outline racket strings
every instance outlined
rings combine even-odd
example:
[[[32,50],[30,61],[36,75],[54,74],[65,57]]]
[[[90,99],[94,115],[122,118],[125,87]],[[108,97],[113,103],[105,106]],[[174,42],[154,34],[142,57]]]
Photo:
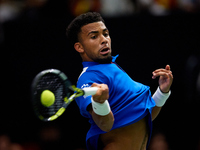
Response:
[[[55,114],[60,108],[63,104],[64,98],[66,96],[64,91],[66,91],[65,88],[63,80],[59,78],[59,76],[55,74],[47,74],[43,76],[42,76],[39,81],[36,88],[36,106],[37,104],[39,114],[43,116],[45,118],[47,118]],[[41,104],[40,99],[41,93],[45,90],[49,90],[54,93],[55,97],[55,103],[49,107],[46,107]]]

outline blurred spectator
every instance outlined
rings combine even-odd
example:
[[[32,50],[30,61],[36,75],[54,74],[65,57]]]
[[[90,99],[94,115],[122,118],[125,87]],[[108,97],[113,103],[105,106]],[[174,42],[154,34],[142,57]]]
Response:
[[[2,22],[2,23],[7,21],[15,19],[20,13],[22,6],[23,8],[23,3],[19,1],[9,0],[0,0],[0,22]]]
[[[39,8],[45,5],[48,0],[16,0],[18,1],[14,0],[0,0],[0,23],[2,23],[12,20],[16,19],[19,15],[22,15],[20,14],[25,12],[23,10],[35,8]]]
[[[199,103],[200,93],[200,57],[197,55],[191,55],[190,57],[189,55],[187,62],[186,60],[185,75],[185,92],[187,97],[186,102],[186,103],[190,102],[191,103]]]
[[[27,7],[40,7],[44,5],[45,5],[48,0],[25,0],[25,3]]]
[[[40,141],[41,147],[42,150],[49,150],[62,149],[62,145],[63,147],[61,140],[61,133],[60,129],[56,126],[52,125],[45,125],[41,130],[39,134]]]
[[[10,149],[8,150],[24,150],[22,146],[20,144],[16,143],[12,143],[10,146]]]
[[[144,12],[145,11],[153,15],[159,16],[168,15],[169,15],[171,11],[178,8],[178,1],[176,0],[138,0],[137,2],[141,12]]]
[[[8,135],[3,135],[5,134],[1,135],[0,136],[0,150],[9,150],[9,148],[11,144],[11,143],[10,139]]]
[[[197,143],[196,150],[200,150],[200,138],[199,138]]]
[[[133,1],[131,0],[101,0],[101,7],[100,11],[102,15],[102,16],[107,17],[115,17],[124,16],[133,15],[135,10]]]
[[[0,135],[0,150],[24,150],[22,146],[20,144],[16,143],[12,143],[9,136],[5,134],[1,134],[3,135]]]
[[[94,11],[99,12],[105,17],[113,17],[128,16],[136,14],[147,13],[153,15],[159,16],[168,15],[174,12],[187,12],[192,13],[199,12],[200,10],[200,0],[63,0],[58,2],[53,0],[4,0],[0,0],[0,23],[15,19],[24,9],[36,8],[40,8],[44,6],[49,4],[49,2],[54,5],[51,9],[51,11],[53,7],[54,11],[55,11],[55,5],[60,3],[64,4],[63,6],[58,8],[58,6],[56,9],[61,9],[67,13],[69,13],[73,15],[73,16],[77,16],[83,13],[90,11]],[[61,12],[60,15],[64,15]]]
[[[152,5],[153,1],[154,0],[136,0],[136,2],[137,12],[140,13],[146,12],[149,13],[149,7]]]
[[[99,12],[100,8],[100,0],[67,0],[69,1],[68,4],[69,5],[68,8],[69,8],[71,13],[73,16],[77,16],[83,13],[85,13],[89,11],[92,11]]]
[[[200,6],[200,1],[198,0],[179,0],[179,5],[180,9],[186,12],[192,13],[199,12]]]
[[[150,12],[154,15],[167,15],[177,7],[177,0],[154,0],[152,6],[150,8]]]
[[[191,13],[198,12],[200,11],[200,1],[198,0],[137,0],[137,9],[139,13],[141,13],[145,12],[149,13],[153,15],[160,16],[166,15],[173,14],[173,12],[187,12]]]
[[[73,16],[77,16],[83,13],[90,11],[100,12],[104,17],[117,17],[122,16],[133,15],[134,13],[134,5],[132,1],[133,0],[67,0],[69,1],[68,3],[70,11]]]
[[[39,144],[35,142],[27,142],[23,144],[23,150],[42,150],[39,146]]]
[[[156,132],[152,137],[148,150],[169,150],[169,145],[167,141],[166,136],[161,132]]]

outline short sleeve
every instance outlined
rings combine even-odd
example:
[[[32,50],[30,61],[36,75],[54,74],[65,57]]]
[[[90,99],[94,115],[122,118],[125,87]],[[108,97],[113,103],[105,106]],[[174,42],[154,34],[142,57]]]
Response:
[[[103,84],[101,83],[108,84],[108,80],[107,79],[104,75],[97,71],[98,72],[92,71],[87,71],[85,72],[80,76],[78,81],[77,83],[77,87],[83,89],[81,88],[88,87],[89,87],[94,83]],[[76,102],[80,110],[81,115],[87,118],[90,118],[90,115],[88,111],[87,110],[88,105],[91,104],[91,96],[82,96],[77,98],[76,97]]]

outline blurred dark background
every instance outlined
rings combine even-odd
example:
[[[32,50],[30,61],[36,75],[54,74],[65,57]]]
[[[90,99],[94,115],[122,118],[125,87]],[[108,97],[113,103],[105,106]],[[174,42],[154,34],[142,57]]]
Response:
[[[72,82],[75,84],[79,75],[82,70],[81,59],[67,40],[65,32],[67,26],[73,18],[81,13],[89,11],[97,11],[101,13],[105,20],[112,40],[112,47],[113,55],[119,54],[117,62],[134,80],[150,86],[153,94],[158,85],[158,80],[152,80],[152,71],[159,68],[163,68],[168,64],[170,65],[174,76],[174,81],[171,89],[172,95],[163,108],[159,116],[154,122],[154,132],[162,132],[166,137],[169,149],[197,150],[200,137],[199,107],[200,103],[200,30],[199,13],[200,2],[197,0],[189,1],[167,0],[119,0],[115,1],[111,0],[43,0],[0,0],[0,39],[1,61],[1,80],[2,86],[0,104],[0,150],[1,146],[2,137],[7,138],[7,143],[16,144],[24,150],[65,149],[74,150],[80,148],[85,149],[85,138],[89,125],[86,119],[81,116],[78,108],[75,102],[70,105],[64,114],[58,119],[52,122],[43,122],[36,118],[31,106],[30,95],[30,89],[32,80],[37,73],[45,69],[54,68],[59,69],[66,73]]]

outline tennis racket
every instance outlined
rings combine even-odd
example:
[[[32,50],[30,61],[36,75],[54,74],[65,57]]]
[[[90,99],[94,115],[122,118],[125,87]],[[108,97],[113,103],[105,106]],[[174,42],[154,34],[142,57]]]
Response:
[[[52,121],[56,119],[63,114],[69,104],[76,98],[82,96],[94,95],[98,89],[97,87],[89,87],[81,89],[78,88],[71,84],[70,80],[68,78],[64,73],[59,70],[55,69],[50,69],[42,71],[41,72],[37,74],[32,83],[31,92],[32,102],[33,108],[37,117],[43,121]],[[54,97],[54,101],[52,105],[48,106],[44,106],[41,101],[42,97],[41,94],[46,90],[47,90],[51,92]]]

